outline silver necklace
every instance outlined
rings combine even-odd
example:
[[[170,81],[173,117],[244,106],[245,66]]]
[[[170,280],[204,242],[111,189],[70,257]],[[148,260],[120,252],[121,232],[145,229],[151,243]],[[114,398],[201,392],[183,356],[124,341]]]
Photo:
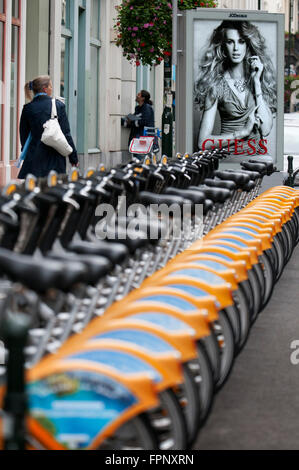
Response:
[[[243,79],[237,79],[233,81],[235,82],[233,82],[236,89],[241,93],[245,91],[246,87],[246,79],[242,78]]]
[[[238,79],[233,78],[229,70],[228,72],[229,76],[232,81],[234,86],[238,92],[242,93],[245,91],[248,81],[244,78],[236,78]]]

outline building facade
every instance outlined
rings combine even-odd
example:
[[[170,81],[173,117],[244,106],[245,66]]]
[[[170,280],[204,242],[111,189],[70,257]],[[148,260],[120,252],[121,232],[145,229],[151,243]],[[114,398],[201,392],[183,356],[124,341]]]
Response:
[[[20,115],[25,101],[23,84],[39,75],[49,74],[53,80],[54,95],[62,98],[65,102],[70,122],[71,130],[79,155],[80,167],[84,172],[89,166],[97,167],[100,163],[110,167],[128,158],[128,130],[120,127],[121,117],[134,110],[137,89],[149,89],[155,105],[156,125],[160,127],[163,108],[163,65],[151,69],[144,67],[136,68],[123,57],[121,49],[116,46],[113,26],[116,15],[115,5],[121,4],[121,0],[0,0],[0,186],[17,176],[18,170],[14,165],[20,153],[19,134],[18,130]]]
[[[137,68],[123,57],[121,49],[116,46],[113,26],[116,15],[115,7],[123,0],[0,0],[0,186],[17,176],[18,170],[14,165],[20,153],[20,146],[18,129],[21,112],[25,101],[24,92],[24,83],[39,75],[48,74],[52,77],[55,96],[60,96],[65,102],[70,122],[72,134],[78,150],[81,170],[84,171],[90,166],[96,167],[101,163],[107,166],[113,166],[127,158],[128,129],[121,128],[120,117],[134,110],[136,92],[142,88],[150,91],[154,103],[157,128],[161,126],[161,120],[164,102],[164,65],[153,67],[141,66]],[[217,8],[246,9],[262,9],[270,12],[285,13],[285,30],[288,31],[289,13],[292,12],[291,31],[294,35],[298,30],[299,0],[219,0]]]

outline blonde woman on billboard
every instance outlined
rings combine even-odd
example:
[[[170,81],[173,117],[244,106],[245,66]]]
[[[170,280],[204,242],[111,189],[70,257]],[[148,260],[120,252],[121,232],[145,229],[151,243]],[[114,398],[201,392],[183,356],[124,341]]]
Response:
[[[204,56],[195,85],[195,101],[201,109],[202,117],[199,130],[198,143],[199,149],[222,148],[228,148],[233,154],[242,155],[267,154],[266,138],[271,131],[273,124],[273,115],[276,110],[276,85],[272,62],[265,50],[265,41],[257,27],[246,21],[234,21],[224,20],[213,32],[207,49]],[[219,112],[221,123],[221,129],[218,135],[213,134],[217,110]]]

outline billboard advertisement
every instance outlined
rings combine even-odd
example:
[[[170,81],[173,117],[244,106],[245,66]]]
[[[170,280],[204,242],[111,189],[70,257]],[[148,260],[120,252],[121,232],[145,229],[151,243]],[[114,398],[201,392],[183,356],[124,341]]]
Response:
[[[283,118],[284,24],[283,15],[252,11],[238,11],[200,9],[196,11],[187,11],[181,19],[179,30],[180,51],[178,63],[177,112],[177,150],[190,152],[225,148],[230,154],[224,162],[232,167],[243,161],[252,159],[273,160],[282,170],[283,158]]]

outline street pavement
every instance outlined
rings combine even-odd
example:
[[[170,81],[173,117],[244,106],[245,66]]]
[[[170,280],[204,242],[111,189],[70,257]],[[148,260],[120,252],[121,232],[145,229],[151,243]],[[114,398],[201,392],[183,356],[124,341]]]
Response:
[[[299,167],[299,111],[294,113],[289,113],[284,115],[284,156],[285,154],[284,163],[284,170],[287,171],[287,155],[291,155],[295,157],[293,163],[294,169]]]

